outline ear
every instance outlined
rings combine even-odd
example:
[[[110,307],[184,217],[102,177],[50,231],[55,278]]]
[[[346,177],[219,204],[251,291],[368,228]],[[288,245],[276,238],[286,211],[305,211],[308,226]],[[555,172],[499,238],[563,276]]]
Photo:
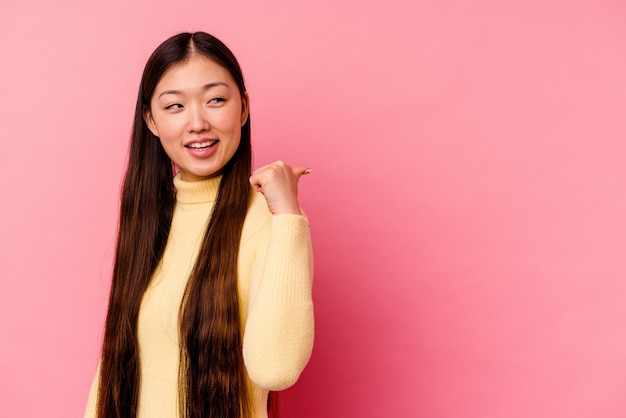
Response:
[[[145,107],[142,113],[143,118],[150,131],[157,137],[159,137],[158,130],[153,118],[153,116],[150,108],[149,107]]]
[[[241,123],[241,127],[245,124],[248,119],[249,115],[249,96],[247,92],[244,92],[244,94],[242,97],[242,106]]]

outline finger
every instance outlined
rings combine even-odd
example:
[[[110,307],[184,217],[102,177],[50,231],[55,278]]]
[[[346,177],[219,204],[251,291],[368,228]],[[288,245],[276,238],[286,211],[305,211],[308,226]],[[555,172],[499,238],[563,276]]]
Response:
[[[249,181],[254,190],[259,191],[261,191],[262,187],[259,177],[257,174],[256,170],[253,174],[249,179]]]
[[[301,166],[302,167],[297,167],[293,169],[292,170],[293,173],[295,177],[299,179],[302,175],[310,174],[313,171],[310,168]]]

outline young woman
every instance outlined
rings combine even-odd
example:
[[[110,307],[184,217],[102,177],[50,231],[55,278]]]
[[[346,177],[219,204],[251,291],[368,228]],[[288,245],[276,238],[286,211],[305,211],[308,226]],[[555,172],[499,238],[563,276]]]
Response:
[[[129,159],[122,192],[119,229],[112,284],[101,359],[87,404],[86,417],[192,417],[249,418],[268,417],[268,392],[281,390],[295,383],[309,359],[313,344],[312,255],[308,221],[302,214],[297,199],[298,178],[309,171],[306,167],[292,168],[280,161],[251,172],[250,114],[249,99],[237,61],[229,49],[215,37],[201,32],[179,34],[165,41],[151,55],[144,70],[136,106]]]

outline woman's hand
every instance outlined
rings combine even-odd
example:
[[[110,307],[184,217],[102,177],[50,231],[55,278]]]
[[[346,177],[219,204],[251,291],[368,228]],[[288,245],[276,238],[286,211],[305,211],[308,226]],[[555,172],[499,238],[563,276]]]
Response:
[[[254,189],[263,194],[267,202],[269,210],[273,214],[300,214],[300,207],[297,199],[298,183],[300,177],[312,171],[306,167],[301,167],[293,168],[281,161],[275,162],[257,169],[250,178],[250,182]]]

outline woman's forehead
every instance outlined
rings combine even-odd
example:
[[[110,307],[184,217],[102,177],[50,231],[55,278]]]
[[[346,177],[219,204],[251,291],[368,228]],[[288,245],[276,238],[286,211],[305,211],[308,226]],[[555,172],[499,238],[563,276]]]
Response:
[[[236,84],[233,79],[228,70],[223,67],[212,60],[201,55],[194,55],[189,59],[174,65],[167,70],[157,84],[154,94],[157,98],[165,91],[176,91],[182,93],[189,91],[200,90],[221,86],[228,88],[237,88]]]

